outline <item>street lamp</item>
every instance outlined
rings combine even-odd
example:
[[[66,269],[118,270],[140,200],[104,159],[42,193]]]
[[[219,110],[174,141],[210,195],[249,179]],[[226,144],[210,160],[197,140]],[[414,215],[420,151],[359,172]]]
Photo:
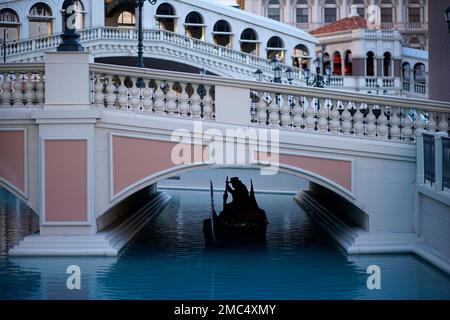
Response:
[[[448,28],[450,34],[450,5],[445,11],[445,18],[448,25]]]
[[[270,62],[270,66],[273,71],[279,64],[279,62],[277,58],[275,57],[271,59]]]
[[[259,69],[255,71],[254,74],[255,77],[258,82],[261,82],[263,79],[263,72]]]
[[[286,73],[287,79],[290,85],[291,83],[292,85],[292,82],[294,78],[294,72],[292,68],[290,67],[289,66],[286,70]]]
[[[282,75],[282,68],[278,65],[273,69],[274,75],[274,83],[282,83],[281,79]]]
[[[151,5],[155,5],[157,1],[158,0],[136,0],[135,5],[139,10],[138,29],[138,60],[137,67],[141,68],[145,68],[143,54],[143,25],[142,10],[145,2],[148,1]],[[138,88],[142,88],[146,85],[145,84],[142,78],[138,78],[137,81],[136,85]]]
[[[76,7],[73,0],[66,0],[64,3],[63,13],[65,30],[62,36],[62,41],[56,50],[62,52],[73,51],[80,52],[84,51],[84,49],[79,41],[80,35],[76,29],[76,22],[77,16]]]
[[[308,68],[302,71],[305,78],[307,87],[308,86],[313,86],[318,88],[322,88],[326,85],[329,85],[330,83],[331,67],[328,65],[325,69],[325,74],[321,74],[321,68],[322,60],[319,58],[315,58],[314,63],[316,68],[316,72],[313,79],[312,78],[310,82],[311,74],[311,73]]]

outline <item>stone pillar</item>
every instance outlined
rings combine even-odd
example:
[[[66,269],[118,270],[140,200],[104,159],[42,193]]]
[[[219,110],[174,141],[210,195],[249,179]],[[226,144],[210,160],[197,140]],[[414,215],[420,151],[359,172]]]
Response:
[[[292,11],[292,4],[291,0],[286,0],[283,13],[284,17],[284,22],[288,24],[293,24]]]
[[[90,17],[90,26],[93,27],[101,26],[105,26],[105,1],[90,1],[90,6],[91,6],[90,10],[91,14],[87,15],[86,16],[86,17]]]
[[[423,184],[425,175],[424,174],[424,156],[423,133],[425,133],[425,130],[421,129],[417,129],[415,132],[416,140],[416,184]]]
[[[435,190],[439,192],[443,190],[443,180],[442,182],[443,174],[443,154],[442,137],[448,137],[448,133],[438,132],[434,134],[435,152]]]
[[[69,52],[46,53],[45,64],[46,79],[45,102],[43,110],[34,111],[31,116],[39,126],[40,180],[40,235],[91,235],[96,233],[96,219],[94,211],[94,134],[96,121],[100,112],[90,109],[90,84],[89,63],[93,61],[91,56],[87,53]]]

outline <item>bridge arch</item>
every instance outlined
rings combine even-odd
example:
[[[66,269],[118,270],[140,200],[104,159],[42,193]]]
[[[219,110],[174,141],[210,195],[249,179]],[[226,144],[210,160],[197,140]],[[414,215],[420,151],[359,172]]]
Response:
[[[129,197],[146,188],[168,178],[197,170],[206,169],[221,169],[225,168],[238,169],[262,169],[265,165],[261,164],[229,165],[222,165],[212,164],[205,162],[200,162],[188,164],[180,165],[165,169],[149,175],[134,183],[121,192],[106,206],[97,213],[97,219],[99,219],[112,208]],[[357,200],[352,192],[332,180],[313,172],[292,165],[279,163],[279,172],[285,173],[308,181],[326,189],[337,195],[354,206],[362,212],[368,215],[368,211],[366,207]]]

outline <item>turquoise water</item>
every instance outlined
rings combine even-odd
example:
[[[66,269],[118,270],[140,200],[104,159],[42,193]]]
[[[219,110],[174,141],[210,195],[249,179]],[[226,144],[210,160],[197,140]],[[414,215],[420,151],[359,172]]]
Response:
[[[202,220],[207,217],[209,201],[207,192],[193,191],[171,191],[172,199],[170,206],[150,224],[145,227],[117,258],[87,258],[77,257],[55,258],[8,258],[5,254],[5,247],[13,245],[20,237],[34,230],[37,225],[37,220],[26,207],[4,192],[0,192],[0,291],[0,299],[450,299],[450,277],[413,255],[347,256],[295,203],[292,196],[257,194],[260,205],[266,210],[270,222],[265,246],[252,246],[217,250],[205,249],[201,230]],[[81,290],[68,290],[66,286],[66,267],[75,264],[81,268]],[[373,263],[381,267],[381,290],[368,290],[366,268]],[[221,194],[216,193],[216,203],[220,203]]]

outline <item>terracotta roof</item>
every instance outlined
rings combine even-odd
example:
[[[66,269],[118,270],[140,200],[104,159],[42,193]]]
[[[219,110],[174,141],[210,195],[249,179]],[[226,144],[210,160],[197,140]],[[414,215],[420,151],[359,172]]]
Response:
[[[310,32],[312,35],[337,32],[344,31],[362,29],[367,29],[367,22],[363,17],[357,16],[353,16],[336,21],[328,24]]]

